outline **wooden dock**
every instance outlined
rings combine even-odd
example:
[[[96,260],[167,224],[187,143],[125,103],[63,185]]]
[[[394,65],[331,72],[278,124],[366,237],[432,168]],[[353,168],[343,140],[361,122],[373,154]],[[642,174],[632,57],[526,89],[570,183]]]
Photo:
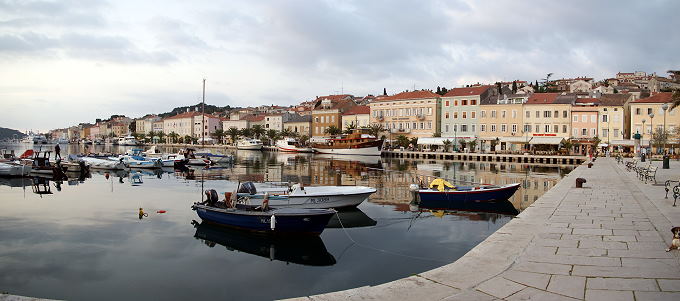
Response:
[[[472,153],[433,152],[408,151],[392,150],[393,151],[382,150],[382,157],[391,158],[420,159],[447,160],[469,161],[498,162],[545,164],[576,165],[586,162],[586,156],[565,156],[549,155],[517,154]]]

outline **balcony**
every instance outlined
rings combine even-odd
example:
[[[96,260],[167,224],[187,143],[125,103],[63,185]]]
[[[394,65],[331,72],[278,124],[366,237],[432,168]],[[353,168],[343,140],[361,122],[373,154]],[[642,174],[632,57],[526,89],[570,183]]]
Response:
[[[410,133],[410,129],[393,129],[392,128],[391,133],[396,134],[406,134]]]
[[[423,114],[417,114],[416,116],[418,120],[423,120],[425,119],[425,115]]]

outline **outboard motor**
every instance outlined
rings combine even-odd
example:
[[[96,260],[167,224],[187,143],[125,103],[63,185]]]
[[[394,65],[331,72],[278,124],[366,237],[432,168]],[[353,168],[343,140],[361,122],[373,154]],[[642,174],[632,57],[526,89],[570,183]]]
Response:
[[[255,186],[252,182],[246,182],[242,183],[237,192],[239,193],[256,194],[257,192]]]
[[[206,201],[209,206],[214,206],[218,200],[218,198],[219,198],[217,193],[216,190],[212,189],[205,191],[206,197]]]

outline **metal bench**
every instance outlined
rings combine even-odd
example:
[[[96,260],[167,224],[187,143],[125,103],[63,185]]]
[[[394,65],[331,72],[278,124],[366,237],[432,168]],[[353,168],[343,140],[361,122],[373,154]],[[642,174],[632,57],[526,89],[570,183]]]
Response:
[[[654,180],[654,184],[656,184],[656,178],[655,178],[658,167],[656,166],[652,166],[645,170],[645,171],[643,176],[645,181],[645,185],[647,182],[647,181],[652,179]]]
[[[645,166],[641,166],[633,168],[633,169],[637,174],[638,178],[641,180],[643,180],[647,170],[649,170],[652,166],[651,161]]]
[[[665,182],[665,187],[666,195],[665,197],[667,200],[669,191],[673,191],[674,202],[673,205],[675,208],[678,197],[680,197],[680,180],[678,181],[670,180],[670,179]],[[673,187],[673,183],[678,183],[674,186]]]
[[[630,171],[635,169],[639,160],[640,159],[634,158],[633,160],[629,161],[626,162],[626,167],[627,171]]]

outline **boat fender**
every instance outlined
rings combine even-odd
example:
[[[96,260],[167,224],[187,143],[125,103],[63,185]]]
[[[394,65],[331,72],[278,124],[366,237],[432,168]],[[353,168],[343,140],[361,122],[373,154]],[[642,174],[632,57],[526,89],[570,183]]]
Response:
[[[421,187],[417,184],[410,184],[409,189],[411,191],[418,191],[420,188]]]
[[[274,214],[273,213],[270,219],[270,226],[271,230],[275,230],[276,219]]]
[[[168,212],[165,210],[158,210],[157,212],[158,214],[162,214]]]
[[[263,199],[262,206],[262,211],[266,211],[270,208],[268,207],[269,201],[269,192],[265,192]]]

